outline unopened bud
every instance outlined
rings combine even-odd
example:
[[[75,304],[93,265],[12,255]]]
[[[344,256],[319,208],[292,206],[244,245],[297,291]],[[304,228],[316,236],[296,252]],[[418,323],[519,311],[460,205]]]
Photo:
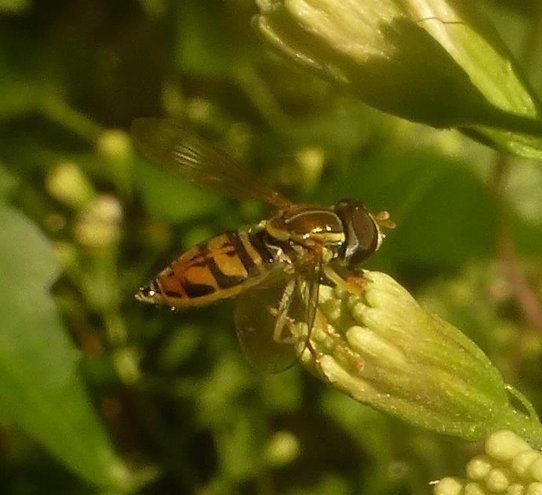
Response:
[[[364,271],[362,282],[363,288],[359,294],[344,289],[321,286],[319,310],[309,342],[302,354],[302,362],[312,373],[359,401],[416,425],[441,433],[458,436],[468,440],[478,440],[499,429],[513,430],[536,442],[542,442],[542,427],[536,418],[515,410],[510,403],[508,389],[499,372],[480,349],[455,327],[420,306],[408,292],[390,277],[382,273]]]
[[[538,139],[542,131],[538,115],[537,97],[525,84],[512,57],[507,53],[489,20],[475,2],[399,0],[257,0],[261,13],[255,17],[255,26],[264,39],[292,61],[341,86],[376,108],[403,118],[439,127],[470,128],[471,134],[484,135],[484,140],[517,153],[540,158],[540,142],[527,139],[522,134],[531,134]]]
[[[96,196],[96,192],[92,184],[85,175],[77,163],[71,162],[62,162],[53,167],[48,174],[46,178],[46,187],[50,195],[63,204],[75,210],[80,210],[87,206]]]
[[[122,209],[117,199],[109,195],[104,195],[97,198],[95,202],[82,212],[76,222],[74,229],[74,233],[77,240],[81,245],[94,248],[105,247],[118,243],[121,233],[120,224],[122,220]]]
[[[434,491],[435,495],[454,495],[476,493],[483,495],[488,495],[496,493],[505,493],[509,495],[542,495],[542,478],[537,469],[537,465],[542,463],[542,452],[534,449],[520,437],[511,431],[501,430],[488,436],[485,443],[485,454],[473,458],[466,466],[467,479],[463,479],[446,477],[435,483]]]

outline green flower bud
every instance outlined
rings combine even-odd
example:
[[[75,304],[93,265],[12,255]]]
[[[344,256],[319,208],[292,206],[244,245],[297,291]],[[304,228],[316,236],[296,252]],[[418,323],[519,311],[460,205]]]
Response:
[[[105,162],[103,168],[106,172],[108,180],[114,183],[121,194],[127,197],[131,195],[133,167],[133,159],[131,145],[129,136],[125,131],[116,129],[108,129],[100,133],[96,141],[97,151],[102,155]]]
[[[456,126],[473,120],[476,116],[471,111],[478,112],[487,105],[467,76],[439,44],[407,15],[396,0],[377,1],[290,0],[259,2],[263,13],[257,19],[257,26],[266,39],[279,49],[300,63],[326,77],[346,86],[368,103],[382,110],[413,120],[429,123],[437,127]]]
[[[510,429],[542,446],[542,425],[527,414],[516,411],[509,402],[509,390],[498,371],[480,349],[456,328],[420,306],[407,291],[386,274],[375,272],[363,272],[363,288],[358,295],[341,288],[321,287],[319,311],[309,342],[301,357],[304,366],[318,377],[357,400],[416,425],[441,433],[459,436],[469,440],[478,440],[499,429]],[[525,404],[527,411],[533,411]]]
[[[121,158],[130,157],[131,148],[130,145],[130,139],[127,133],[121,130],[115,129],[108,129],[100,134],[97,140],[97,149],[104,155],[113,158]]]
[[[542,494],[542,452],[535,450],[521,438],[511,431],[501,430],[488,436],[485,443],[485,454],[474,457],[467,465],[466,469],[467,479],[446,477],[435,483],[434,491],[435,495],[485,494],[504,493],[511,495],[531,495]]]
[[[537,96],[530,90],[509,52],[491,24],[473,2],[468,3],[449,0],[422,2],[409,0],[258,0],[260,13],[255,19],[256,27],[265,40],[293,61],[342,86],[376,108],[404,118],[438,127],[459,127],[470,135],[519,154],[540,158],[542,146],[539,140],[542,132]],[[505,133],[503,129],[519,134]]]
[[[92,248],[108,248],[115,245],[119,242],[121,234],[121,225],[123,213],[118,199],[110,195],[101,195],[86,209],[80,213],[74,226],[74,235],[78,243],[84,246]]]
[[[92,184],[76,162],[61,162],[49,171],[46,178],[46,187],[51,196],[60,202],[69,207],[79,211],[84,209],[95,199],[97,194]]]

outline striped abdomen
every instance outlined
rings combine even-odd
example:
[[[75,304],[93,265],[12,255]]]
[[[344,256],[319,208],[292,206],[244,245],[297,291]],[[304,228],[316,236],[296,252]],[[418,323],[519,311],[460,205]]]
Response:
[[[270,269],[280,263],[275,250],[270,249],[264,241],[265,232],[232,231],[218,235],[189,249],[162,271],[150,285],[140,290],[136,297],[141,301],[159,304],[165,304],[175,307],[198,306],[207,304],[217,300],[233,296],[251,286],[258,284],[269,273]]]

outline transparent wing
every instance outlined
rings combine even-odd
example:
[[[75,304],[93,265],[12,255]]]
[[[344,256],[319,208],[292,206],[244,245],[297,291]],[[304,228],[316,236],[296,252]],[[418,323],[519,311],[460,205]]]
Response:
[[[284,208],[291,204],[289,200],[265,184],[249,176],[238,163],[232,157],[191,133],[170,119],[150,118],[142,118],[134,120],[131,126],[131,133],[137,150],[151,160],[160,164],[189,181],[206,187],[221,194],[238,199],[256,199],[267,203],[278,208]]]
[[[244,353],[251,364],[261,370],[274,373],[282,371],[294,364],[307,345],[317,311],[319,280],[318,272],[313,265],[310,271],[304,269],[302,273],[283,277],[277,284],[267,283],[253,288],[238,296],[235,313],[235,321],[238,337]]]

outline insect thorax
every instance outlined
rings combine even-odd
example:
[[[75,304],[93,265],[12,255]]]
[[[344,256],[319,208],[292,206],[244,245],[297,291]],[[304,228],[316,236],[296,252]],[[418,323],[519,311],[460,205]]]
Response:
[[[357,265],[377,250],[383,237],[377,222],[362,202],[351,200],[342,200],[332,208],[321,208],[308,205],[294,205],[287,209],[281,211],[266,222],[264,227],[267,234],[278,245],[289,247],[292,252],[289,256],[300,257],[308,251],[319,250],[321,260],[325,263],[336,260],[345,265],[352,267]]]
[[[272,242],[283,247],[285,252],[293,257],[301,257],[309,251],[321,250],[322,261],[328,262],[338,257],[341,248],[345,241],[345,234],[342,221],[336,213],[329,209],[303,205],[295,205],[280,212],[265,223],[265,230]]]

